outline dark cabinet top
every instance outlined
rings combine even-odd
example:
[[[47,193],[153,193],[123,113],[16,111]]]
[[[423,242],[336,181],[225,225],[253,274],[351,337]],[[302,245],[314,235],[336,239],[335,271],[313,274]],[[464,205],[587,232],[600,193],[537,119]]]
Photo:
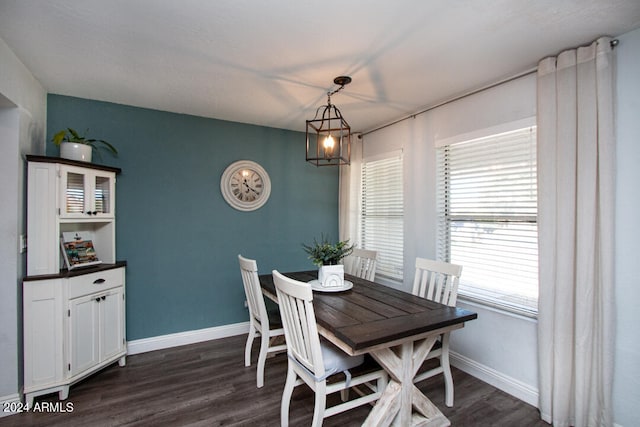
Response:
[[[62,269],[59,273],[55,274],[37,275],[27,276],[23,278],[23,282],[29,281],[46,280],[60,278],[66,278],[84,275],[117,268],[126,267],[127,263],[126,261],[117,261],[113,264],[109,263],[105,263],[84,267],[77,268],[72,270]]]
[[[36,155],[27,155],[26,157],[27,161],[31,162],[50,163],[56,163],[70,165],[111,172],[115,172],[116,174],[120,174],[121,170],[120,168],[96,164],[88,162],[79,161],[66,159],[57,157],[42,156]]]

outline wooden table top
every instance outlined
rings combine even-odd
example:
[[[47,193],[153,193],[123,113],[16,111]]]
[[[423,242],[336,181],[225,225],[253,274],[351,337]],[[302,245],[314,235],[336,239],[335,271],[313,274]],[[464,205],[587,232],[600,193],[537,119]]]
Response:
[[[477,314],[467,310],[435,303],[426,299],[379,284],[345,274],[345,279],[354,283],[353,288],[346,291],[330,293],[314,291],[313,305],[318,326],[332,334],[349,347],[349,353],[357,354],[403,341],[416,338],[442,329],[462,327],[463,323],[477,318]],[[282,273],[289,277],[302,282],[308,282],[317,278],[317,271]],[[273,295],[277,295],[271,273],[258,276],[263,290]]]

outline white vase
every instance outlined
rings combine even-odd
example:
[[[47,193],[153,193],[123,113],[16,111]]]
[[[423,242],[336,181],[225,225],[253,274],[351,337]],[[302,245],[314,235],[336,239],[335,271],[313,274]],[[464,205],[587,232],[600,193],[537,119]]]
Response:
[[[330,288],[337,287],[344,287],[344,266],[340,264],[341,265],[324,265],[319,268],[318,276],[318,280],[321,286]]]
[[[81,161],[87,162],[91,162],[92,158],[92,148],[90,145],[68,142],[62,142],[60,145],[60,157],[65,159]]]

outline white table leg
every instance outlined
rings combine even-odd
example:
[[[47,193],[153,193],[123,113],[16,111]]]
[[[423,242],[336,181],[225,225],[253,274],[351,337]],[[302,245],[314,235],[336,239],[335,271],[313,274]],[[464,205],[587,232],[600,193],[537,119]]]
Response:
[[[413,342],[407,342],[402,344],[400,348],[401,370],[400,374],[401,386],[401,390],[400,397],[401,401],[399,413],[393,423],[402,426],[410,426],[411,424],[413,392],[412,394],[413,378],[415,375],[413,371]]]
[[[388,384],[383,393],[374,406],[362,426],[371,427],[385,427],[390,425],[396,416],[400,407],[400,400],[398,397],[401,389],[400,384],[392,380]]]
[[[418,424],[422,426],[439,427],[449,426],[450,422],[440,411],[413,383],[413,379],[438,337],[433,337],[404,343],[392,349],[388,348],[376,350],[370,353],[389,374],[391,378],[383,394],[374,407],[363,425],[368,426],[409,426]]]

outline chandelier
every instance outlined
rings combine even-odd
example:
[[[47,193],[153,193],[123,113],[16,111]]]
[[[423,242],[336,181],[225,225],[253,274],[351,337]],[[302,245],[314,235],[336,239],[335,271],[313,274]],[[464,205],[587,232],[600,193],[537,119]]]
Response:
[[[345,76],[339,76],[334,79],[334,83],[339,86],[336,90],[327,92],[327,105],[320,106],[316,111],[315,117],[311,120],[306,120],[306,161],[310,162],[318,166],[337,166],[350,164],[351,138],[351,131],[350,127],[338,108],[331,103],[331,96],[337,93],[352,81],[351,77]]]

